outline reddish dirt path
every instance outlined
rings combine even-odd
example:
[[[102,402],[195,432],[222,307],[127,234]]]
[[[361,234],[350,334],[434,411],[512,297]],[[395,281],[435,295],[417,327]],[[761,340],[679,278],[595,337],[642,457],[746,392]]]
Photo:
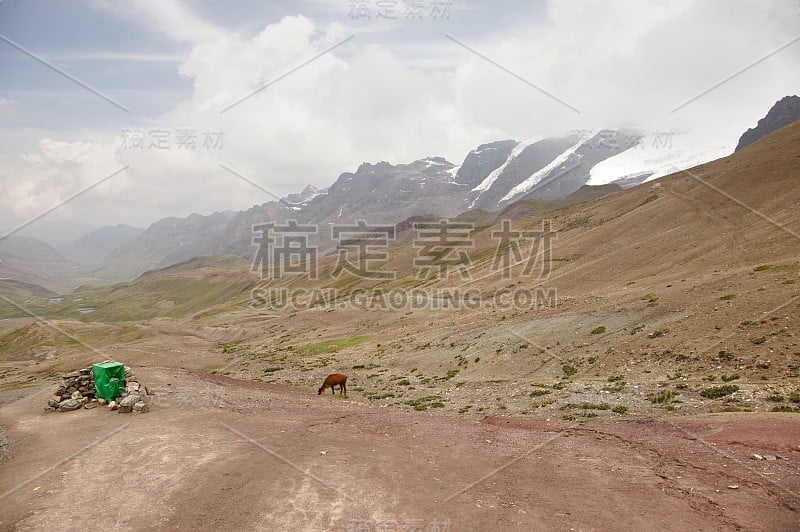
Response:
[[[124,415],[102,409],[45,415],[41,407],[49,390],[1,405],[0,422],[12,444],[12,455],[0,468],[0,529],[81,529],[130,530],[167,529],[408,530],[412,525],[427,530],[489,530],[798,530],[800,523],[800,415],[723,415],[582,425],[496,418],[481,422],[367,406],[307,390],[270,386],[161,368],[134,371],[151,388],[163,389],[161,404],[145,415]],[[751,460],[753,452],[786,457],[773,461]]]

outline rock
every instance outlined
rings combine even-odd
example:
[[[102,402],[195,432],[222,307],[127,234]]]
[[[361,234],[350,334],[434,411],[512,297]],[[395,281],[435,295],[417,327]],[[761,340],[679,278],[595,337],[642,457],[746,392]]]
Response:
[[[774,455],[764,455],[764,459],[768,461],[776,461],[777,459],[778,458]]]
[[[730,489],[738,489],[739,487],[740,486],[733,484],[735,485],[728,485],[727,488]]]
[[[76,410],[81,407],[81,403],[74,399],[69,399],[58,404],[58,411],[63,412]]]
[[[119,413],[128,413],[132,412],[134,404],[135,404],[141,400],[138,394],[131,394],[122,399],[119,404]]]
[[[92,409],[97,407],[98,406],[98,402],[96,401],[88,401],[84,406],[85,409]]]
[[[52,396],[48,401],[48,406],[53,407],[57,407],[58,405],[62,400],[63,399],[59,396]]]
[[[82,374],[78,371],[74,371],[64,375],[63,378],[66,379],[76,378],[80,376]]]
[[[141,413],[145,413],[149,411],[149,405],[143,401],[137,401],[133,406],[133,411],[136,412]]]
[[[84,396],[80,393],[81,392],[76,390],[76,391],[71,394],[71,399],[78,400],[79,400]]]
[[[90,368],[86,368],[79,370],[79,372],[82,375],[87,376],[91,374],[92,373],[92,369]]]
[[[754,454],[751,456],[752,459],[757,460],[764,460],[764,457],[761,455],[756,453],[752,453]]]
[[[44,410],[47,413],[52,412],[56,412],[56,407],[46,406],[45,405]]]
[[[102,406],[108,404],[108,403],[105,399],[101,398],[99,398],[95,401],[97,401],[98,405]]]
[[[108,405],[109,410],[113,411],[116,410],[117,410],[118,406],[116,402],[112,400]]]

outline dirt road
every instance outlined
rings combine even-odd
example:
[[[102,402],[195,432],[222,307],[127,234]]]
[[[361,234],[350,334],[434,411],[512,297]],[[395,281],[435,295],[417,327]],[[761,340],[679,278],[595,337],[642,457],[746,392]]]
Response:
[[[799,530],[800,524],[800,417],[795,414],[731,414],[578,425],[563,422],[487,418],[481,422],[437,415],[379,408],[328,395],[318,397],[315,390],[272,386],[164,368],[135,368],[137,376],[160,395],[151,413],[123,415],[103,408],[46,414],[41,410],[50,387],[20,397],[7,396],[0,408],[0,424],[5,430],[11,456],[0,464],[0,529],[196,530],[200,529],[263,530]],[[752,454],[768,455],[776,460],[753,460]]]

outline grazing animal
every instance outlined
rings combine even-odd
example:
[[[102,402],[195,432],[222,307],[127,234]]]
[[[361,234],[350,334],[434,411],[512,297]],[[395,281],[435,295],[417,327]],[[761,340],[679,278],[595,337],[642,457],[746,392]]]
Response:
[[[327,376],[322,385],[318,391],[318,396],[324,393],[325,388],[330,387],[335,396],[335,386],[339,386],[340,391],[340,395],[346,395],[346,386],[347,376],[343,374],[339,373],[335,373]]]

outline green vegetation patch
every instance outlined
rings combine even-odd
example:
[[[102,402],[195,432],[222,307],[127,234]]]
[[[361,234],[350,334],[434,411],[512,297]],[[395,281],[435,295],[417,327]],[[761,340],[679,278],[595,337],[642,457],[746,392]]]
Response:
[[[412,407],[418,411],[423,411],[429,408],[441,408],[445,406],[440,396],[436,395],[433,395],[405,401],[404,404]]]
[[[577,369],[577,368],[573,366],[568,364],[563,364],[562,369],[564,373],[567,377],[569,377],[576,374],[578,370]]]
[[[733,394],[739,390],[739,387],[736,385],[724,385],[720,386],[706,388],[700,391],[700,395],[707,398],[718,398]]]
[[[331,340],[329,340],[297,347],[297,351],[305,355],[317,355],[325,353],[334,353],[347,348],[360,344],[369,339],[369,335],[347,337]]]

